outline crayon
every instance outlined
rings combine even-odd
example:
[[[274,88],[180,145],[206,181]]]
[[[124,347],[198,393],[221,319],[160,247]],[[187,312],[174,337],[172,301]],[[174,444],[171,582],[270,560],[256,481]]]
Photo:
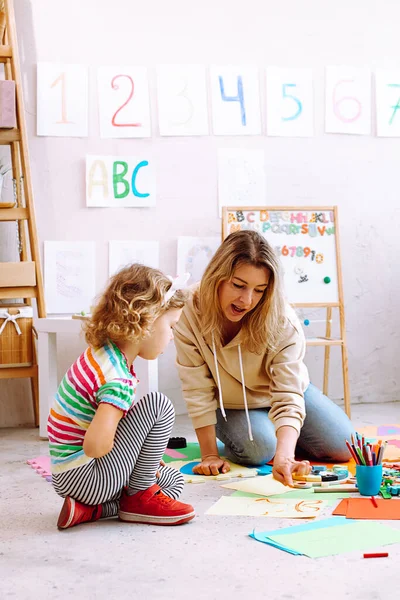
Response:
[[[366,558],[373,558],[388,557],[389,555],[388,553],[384,552],[382,553],[373,553],[363,554],[363,557]]]
[[[371,496],[371,500],[373,504],[377,509],[378,507],[378,505],[375,497],[373,496]]]
[[[335,486],[334,485],[321,487],[313,487],[314,493],[319,493],[340,492],[357,492],[359,491],[357,486],[355,485],[342,485],[344,484]]]

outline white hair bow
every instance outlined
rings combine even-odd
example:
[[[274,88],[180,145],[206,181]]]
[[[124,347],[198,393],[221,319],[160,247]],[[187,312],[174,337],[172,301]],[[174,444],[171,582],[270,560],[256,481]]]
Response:
[[[172,278],[171,276],[167,276],[172,283],[171,287],[169,289],[165,294],[163,304],[166,304],[170,300],[177,290],[184,289],[187,287],[186,284],[190,277],[190,273],[185,273],[176,277],[177,278]]]

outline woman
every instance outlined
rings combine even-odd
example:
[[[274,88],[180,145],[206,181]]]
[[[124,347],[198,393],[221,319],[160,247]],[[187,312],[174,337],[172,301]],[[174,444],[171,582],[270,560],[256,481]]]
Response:
[[[350,458],[345,442],[354,430],[346,414],[310,382],[307,369],[303,361],[306,347],[304,333],[295,314],[283,298],[281,269],[279,260],[265,238],[254,231],[239,231],[229,235],[220,246],[207,268],[198,288],[194,289],[175,330],[178,368],[184,395],[200,445],[202,461],[194,470],[197,474],[208,475],[229,471],[229,464],[219,456],[216,437],[225,444],[225,455],[233,462],[246,465],[261,465],[273,459],[273,474],[276,479],[289,485],[293,485],[292,474],[308,474],[311,468],[308,460],[295,461],[295,450],[313,459],[342,462]]]

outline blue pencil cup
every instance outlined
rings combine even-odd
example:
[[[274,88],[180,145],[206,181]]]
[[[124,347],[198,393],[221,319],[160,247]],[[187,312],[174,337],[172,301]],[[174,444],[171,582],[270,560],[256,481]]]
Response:
[[[381,464],[373,466],[356,465],[356,479],[358,488],[361,495],[370,496],[376,495],[379,493],[382,481],[382,465]]]

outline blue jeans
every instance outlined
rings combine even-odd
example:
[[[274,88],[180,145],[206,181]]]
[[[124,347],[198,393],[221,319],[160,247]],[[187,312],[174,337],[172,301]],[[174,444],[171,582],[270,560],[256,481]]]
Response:
[[[296,447],[296,455],[313,460],[340,462],[346,462],[351,458],[345,443],[350,437],[354,429],[345,412],[328,398],[311,383],[304,393],[306,416]],[[219,409],[217,411],[217,420],[216,431],[218,439],[225,444],[225,456],[233,462],[244,465],[261,465],[270,461],[275,456],[277,440],[274,426],[268,415],[269,409],[249,409],[249,414],[252,428],[254,441],[250,441],[246,417],[244,410],[226,410],[227,421],[225,421]]]

